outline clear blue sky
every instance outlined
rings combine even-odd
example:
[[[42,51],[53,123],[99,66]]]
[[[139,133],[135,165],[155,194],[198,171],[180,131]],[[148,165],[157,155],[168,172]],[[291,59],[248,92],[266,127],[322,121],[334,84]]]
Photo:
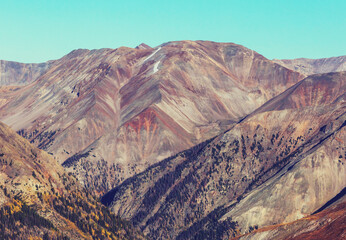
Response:
[[[232,42],[240,44],[259,52],[268,58],[294,58],[301,57],[316,58],[346,55],[346,19],[345,15],[346,5],[346,0],[230,0],[189,0],[159,1],[147,0],[13,0],[0,0],[0,59],[24,62],[39,62],[59,58],[74,49],[81,48],[93,49],[98,48],[116,48],[120,46],[134,47],[142,42],[146,43],[151,46],[156,46],[164,42],[178,40],[208,40],[220,42]]]

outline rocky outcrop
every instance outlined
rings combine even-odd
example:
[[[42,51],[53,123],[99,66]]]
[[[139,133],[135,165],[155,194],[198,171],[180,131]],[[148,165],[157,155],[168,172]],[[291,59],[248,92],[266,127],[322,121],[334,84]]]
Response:
[[[127,48],[91,50],[79,49],[52,63],[48,71],[30,85],[18,88],[2,88],[0,99],[0,119],[9,125],[37,146],[53,154],[57,160],[77,175],[80,180],[87,186],[101,192],[111,189],[128,177],[132,176],[158,161],[204,141],[222,132],[270,99],[302,79],[303,75],[280,66],[251,50],[237,44],[199,41],[181,41],[163,44],[155,48]]]
[[[346,171],[345,140],[346,113],[345,108],[346,72],[310,76],[293,86],[258,109],[223,134],[152,166],[145,171],[127,180],[104,196],[101,201],[119,215],[130,220],[151,238],[170,239],[228,239],[247,232],[270,225],[288,223],[312,214],[341,191],[345,186]]]
[[[309,59],[305,58],[291,59],[282,59],[284,60],[274,59],[273,61],[287,68],[301,73],[307,75],[317,74],[321,73],[336,72],[346,71],[346,56],[338,56],[340,57],[336,57],[317,59]]]

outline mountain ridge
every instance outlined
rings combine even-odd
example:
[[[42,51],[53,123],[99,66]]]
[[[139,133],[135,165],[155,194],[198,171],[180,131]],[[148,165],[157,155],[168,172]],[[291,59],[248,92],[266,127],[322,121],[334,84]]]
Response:
[[[323,73],[334,72],[346,71],[346,56],[339,56],[337,57],[324,58],[316,59],[303,58],[291,59],[273,59],[273,61],[292,70],[300,72],[303,74],[308,75]]]

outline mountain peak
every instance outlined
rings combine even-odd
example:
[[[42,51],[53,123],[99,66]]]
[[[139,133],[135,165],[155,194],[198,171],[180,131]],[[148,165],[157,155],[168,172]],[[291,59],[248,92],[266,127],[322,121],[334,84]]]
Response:
[[[139,49],[150,49],[152,48],[148,45],[144,43],[142,43],[134,48]]]

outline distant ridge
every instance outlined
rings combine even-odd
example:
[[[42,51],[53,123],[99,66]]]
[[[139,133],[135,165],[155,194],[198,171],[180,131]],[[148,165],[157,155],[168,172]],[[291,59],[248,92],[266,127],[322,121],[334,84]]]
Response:
[[[340,57],[335,57],[316,59],[299,58],[295,59],[284,59],[282,60],[278,59],[274,59],[273,61],[279,64],[292,70],[297,71],[303,74],[308,75],[323,73],[333,72],[337,72],[346,71],[346,56],[338,56]]]

